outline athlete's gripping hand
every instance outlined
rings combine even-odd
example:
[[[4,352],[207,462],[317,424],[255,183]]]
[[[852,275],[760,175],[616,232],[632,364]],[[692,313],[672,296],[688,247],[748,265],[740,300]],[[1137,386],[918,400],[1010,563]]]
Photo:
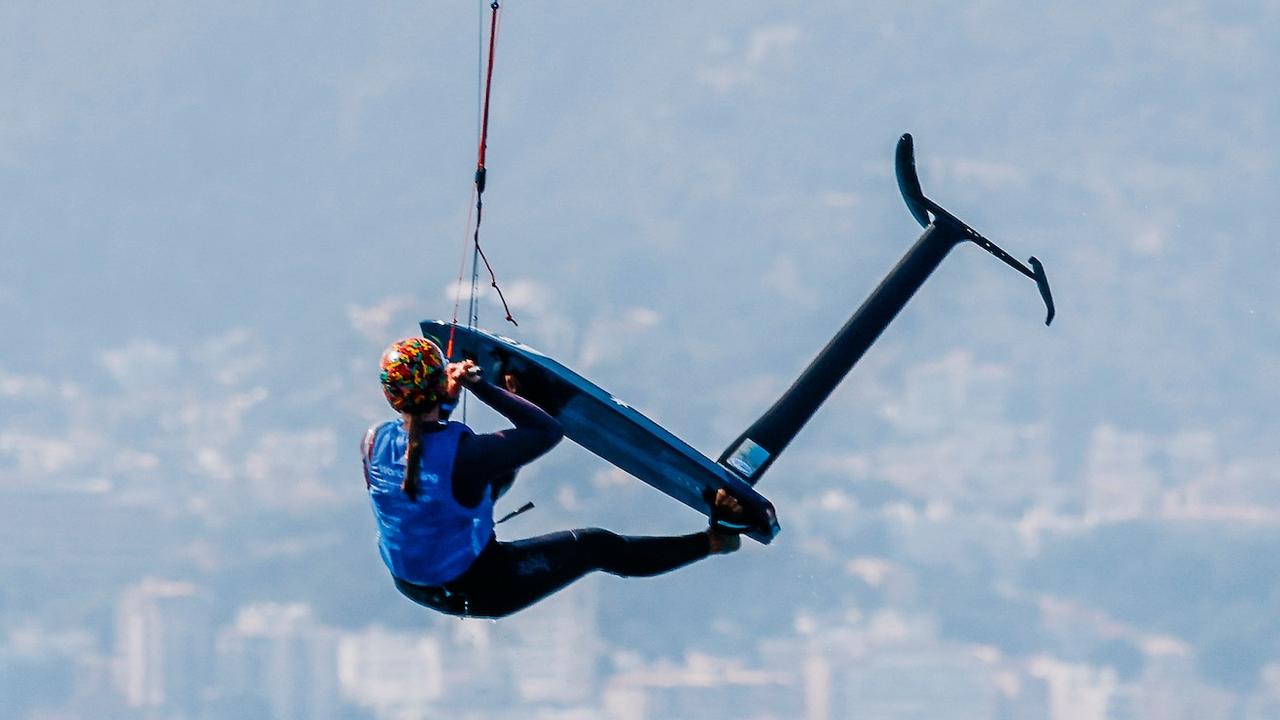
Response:
[[[472,359],[459,362],[451,363],[446,367],[447,391],[450,400],[456,401],[464,386],[472,385],[479,382],[481,378],[480,368]]]

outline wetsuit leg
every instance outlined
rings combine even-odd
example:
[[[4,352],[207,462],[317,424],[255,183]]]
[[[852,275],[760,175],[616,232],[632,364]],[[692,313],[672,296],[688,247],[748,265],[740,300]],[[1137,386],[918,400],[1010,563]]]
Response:
[[[622,536],[596,527],[560,532],[513,542],[492,542],[462,577],[448,584],[449,590],[466,597],[466,614],[481,617],[501,617],[522,609],[552,594],[592,571],[599,570],[623,577],[653,576],[673,570],[707,556],[710,550],[708,536],[701,532],[683,536],[665,537]]]

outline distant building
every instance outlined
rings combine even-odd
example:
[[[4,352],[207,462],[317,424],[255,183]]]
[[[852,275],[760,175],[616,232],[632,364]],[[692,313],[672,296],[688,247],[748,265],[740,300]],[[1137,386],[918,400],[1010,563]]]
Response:
[[[1045,488],[1052,484],[1054,472],[1051,435],[1044,425],[1011,423],[1007,418],[1008,369],[1004,366],[978,363],[968,351],[955,351],[933,362],[917,364],[907,370],[901,401],[882,408],[882,414],[896,429],[894,441],[879,448],[872,466],[876,476],[911,496],[958,507],[977,505],[997,515],[1016,514],[1044,495]]]
[[[221,693],[226,697],[249,700],[248,706],[261,708],[263,720],[333,720],[339,717],[342,704],[338,678],[338,631],[320,625],[313,616],[309,607],[301,604],[261,604],[241,608],[232,626],[220,633],[217,645]]]
[[[1111,426],[1104,425],[1095,429],[1087,453],[1085,506],[1087,518],[1102,521],[1117,521],[1146,516],[1155,512],[1160,504],[1162,482],[1155,465],[1155,455],[1160,446],[1156,439],[1143,433],[1125,432]]]
[[[1030,668],[1031,675],[1045,681],[1049,692],[1049,720],[1109,720],[1109,710],[1112,705],[1112,697],[1117,688],[1117,681],[1113,670],[1096,668],[1087,664],[1063,662],[1049,657],[1039,657],[1032,662]]]
[[[36,623],[21,622],[0,637],[0,718],[19,720],[68,717],[91,717],[97,720],[110,720],[122,716],[124,710],[112,681],[112,659],[101,655],[97,634],[85,628],[71,627],[49,628]]]
[[[126,589],[117,603],[115,633],[116,655],[116,684],[127,705],[134,708],[164,709],[166,718],[191,717],[207,697],[212,677],[213,638],[208,606],[191,583],[147,579]]]
[[[1009,368],[1005,365],[981,363],[967,350],[955,350],[940,358],[912,365],[905,372],[905,386],[900,402],[882,408],[882,414],[901,433],[923,435],[947,432],[974,422],[1000,422],[1005,418],[1009,388]]]
[[[1221,519],[1233,521],[1280,523],[1280,490],[1273,481],[1276,457],[1252,457],[1221,459],[1216,436],[1208,432],[1184,432],[1166,436],[1124,431],[1108,425],[1095,428],[1088,452],[1086,472],[1086,518],[1093,521],[1120,521],[1140,517],[1160,517],[1172,519]]]
[[[682,665],[663,663],[620,673],[611,678],[603,693],[604,717],[610,720],[662,720],[666,718],[697,718],[701,720],[736,720],[740,718],[803,718],[803,699],[797,672],[782,673],[746,668],[738,661],[691,653]]]
[[[935,620],[931,616],[881,610],[864,615],[847,616],[843,624],[818,623],[816,618],[797,618],[797,628],[806,639],[792,654],[774,652],[770,668],[785,668],[798,675],[797,686],[802,692],[802,707],[788,716],[816,720],[1046,720],[1035,712],[1034,693],[1016,686],[1016,672],[999,673],[999,653],[993,649],[945,641],[939,638]],[[998,714],[1012,709],[1018,714]]]
[[[1048,685],[1043,679],[1029,675],[1020,668],[1001,670],[995,678],[998,691],[997,704],[995,716],[996,720],[1050,720],[1050,693]]]
[[[989,669],[983,661],[960,648],[938,646],[930,648],[908,649],[883,648],[872,651],[858,662],[851,662],[834,670],[831,719],[875,718],[879,720],[994,720],[997,706],[997,696]]]
[[[444,689],[443,662],[440,643],[437,638],[423,634],[395,632],[374,626],[362,632],[343,635],[338,642],[338,676],[343,697],[370,710],[381,720],[424,720],[431,716],[432,705],[443,697]]]
[[[438,705],[444,715],[460,718],[471,717],[479,710],[486,718],[494,715],[495,710],[522,706],[517,697],[514,680],[505,654],[509,645],[504,626],[484,619],[445,619],[443,624],[444,632],[440,633],[442,657],[448,658],[442,669],[444,696]]]
[[[546,703],[570,705],[592,701],[596,694],[598,660],[602,648],[596,625],[599,577],[575,584],[551,597],[503,621],[505,633],[510,633],[512,640],[506,657],[518,697],[523,703]]]
[[[1195,665],[1194,650],[1184,642],[1168,637],[1152,637],[1144,640],[1142,644],[1146,659],[1145,669],[1141,680],[1141,709],[1140,720],[1238,720],[1236,695],[1204,683]]]
[[[73,662],[58,646],[58,641],[42,628],[18,628],[0,637],[0,717],[26,718],[30,712],[58,708],[75,692],[75,675]]]
[[[1022,557],[1024,544],[1015,525],[990,515],[982,514],[957,513],[944,506],[931,505],[923,512],[917,512],[908,505],[895,506],[892,513],[887,515],[890,521],[889,528],[895,543],[908,558],[927,565],[945,566],[962,570],[972,567],[977,559],[996,569],[1013,568]]]

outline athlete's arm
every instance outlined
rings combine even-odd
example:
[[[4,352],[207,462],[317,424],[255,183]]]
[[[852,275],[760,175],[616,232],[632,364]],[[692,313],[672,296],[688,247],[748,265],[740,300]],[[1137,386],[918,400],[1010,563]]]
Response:
[[[465,506],[472,507],[478,504],[490,486],[504,487],[512,482],[517,469],[549,451],[563,438],[563,429],[558,421],[536,405],[501,388],[482,381],[474,381],[466,384],[476,397],[512,422],[513,428],[492,433],[463,436],[460,440],[453,473],[453,489],[455,498]]]

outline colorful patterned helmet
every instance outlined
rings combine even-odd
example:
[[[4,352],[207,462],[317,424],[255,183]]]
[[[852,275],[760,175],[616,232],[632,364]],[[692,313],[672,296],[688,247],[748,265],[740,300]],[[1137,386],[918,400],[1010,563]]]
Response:
[[[381,361],[381,381],[386,399],[395,410],[406,412],[428,412],[445,398],[447,384],[445,370],[447,362],[440,347],[433,342],[421,337],[412,337],[394,343],[383,353]]]

